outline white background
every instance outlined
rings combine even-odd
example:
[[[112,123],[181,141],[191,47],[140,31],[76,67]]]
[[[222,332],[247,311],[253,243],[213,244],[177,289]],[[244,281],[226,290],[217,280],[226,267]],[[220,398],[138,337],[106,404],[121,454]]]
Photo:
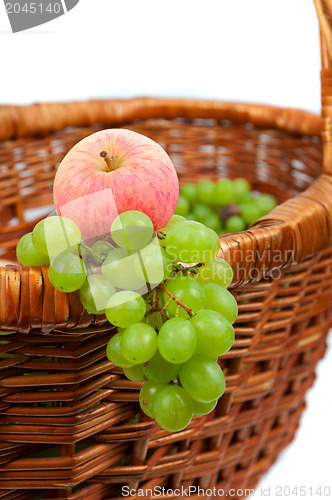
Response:
[[[320,102],[319,83],[319,70],[320,66],[318,24],[312,0],[148,0],[80,0],[79,4],[64,16],[44,25],[22,33],[12,34],[2,1],[0,8],[0,37],[1,59],[0,102],[25,103],[44,101],[144,95],[200,97],[270,103],[319,111]]]
[[[187,97],[268,103],[302,108],[320,112],[320,63],[318,25],[312,0],[208,0],[202,1],[186,0],[81,0],[78,6],[67,14],[43,26],[22,33],[12,34],[3,4],[0,5],[0,44],[1,56],[0,103],[29,103],[38,101],[77,100],[98,97],[128,97],[145,95]],[[294,443],[283,453],[277,463],[264,478],[262,486],[271,489],[270,498],[275,498],[275,486],[330,486],[332,495],[331,461],[332,381],[332,349],[319,367],[319,377],[308,398],[309,405]],[[307,497],[324,498],[307,490]],[[259,487],[256,496],[261,496]],[[298,498],[292,494],[287,498]]]

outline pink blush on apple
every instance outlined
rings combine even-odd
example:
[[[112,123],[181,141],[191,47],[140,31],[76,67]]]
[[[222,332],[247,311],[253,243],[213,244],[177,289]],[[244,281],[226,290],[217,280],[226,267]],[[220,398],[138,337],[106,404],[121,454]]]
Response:
[[[113,221],[119,214],[129,210],[138,210],[149,216],[153,223],[155,230],[164,227],[172,216],[176,207],[179,193],[179,187],[177,175],[171,160],[165,151],[157,143],[142,135],[125,129],[111,129],[95,133],[79,142],[65,157],[60,165],[54,181],[54,201],[58,215],[62,215],[71,218],[80,227],[84,240],[108,232]]]
[[[112,188],[109,188],[88,194],[63,204],[57,210],[58,215],[67,217],[74,221],[80,228],[83,241],[109,232],[110,228],[109,221],[115,219],[119,214],[114,198]],[[86,214],[83,221],[82,214]]]

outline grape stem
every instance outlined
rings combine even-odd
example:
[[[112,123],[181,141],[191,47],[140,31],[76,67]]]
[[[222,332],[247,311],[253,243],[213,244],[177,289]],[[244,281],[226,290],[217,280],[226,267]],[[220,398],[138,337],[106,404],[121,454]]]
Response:
[[[104,262],[102,258],[97,255],[90,247],[83,242],[81,242],[81,246],[88,255],[91,256],[96,264],[101,264]],[[83,258],[82,254],[81,257],[82,258]]]
[[[106,236],[106,240],[108,243],[109,241],[111,245],[114,249],[114,241],[110,235],[108,235]]]
[[[85,264],[87,274],[87,278],[88,277],[94,274],[94,271],[92,267],[91,266],[89,261],[86,261]]]
[[[174,300],[177,305],[181,307],[187,312],[190,317],[192,317],[195,315],[193,311],[189,308],[176,297],[171,293],[163,283],[162,282],[159,286],[159,289],[163,290],[172,300]],[[166,303],[163,309],[167,310],[166,309]],[[164,314],[163,310],[159,313],[161,314],[163,313]]]
[[[152,304],[151,309],[154,310],[156,309],[157,297],[157,291],[155,288],[153,291]]]
[[[176,273],[180,272],[184,274],[191,273],[197,274],[199,268],[205,265],[203,264],[205,263],[199,263],[189,267],[186,267],[180,264],[173,264],[174,270]]]
[[[173,299],[174,298],[170,297],[168,299],[161,310],[160,311],[160,315],[163,316],[165,315],[166,311],[167,308],[172,301]]]
[[[153,292],[151,292],[153,291],[149,292],[145,298],[145,300],[147,303],[151,300]]]

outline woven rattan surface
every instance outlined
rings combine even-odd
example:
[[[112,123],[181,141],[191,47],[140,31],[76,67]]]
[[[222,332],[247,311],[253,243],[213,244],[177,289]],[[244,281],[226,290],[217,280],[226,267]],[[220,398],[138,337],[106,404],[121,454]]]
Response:
[[[287,264],[284,244],[292,245],[291,233],[281,215],[287,213],[287,204],[291,205],[293,213],[289,223],[295,228],[294,217],[301,217],[311,228],[311,240],[326,231],[321,220],[318,227],[310,225],[309,217],[320,219],[314,204],[302,213],[295,210],[294,197],[310,187],[321,173],[322,149],[319,137],[320,121],[316,116],[291,110],[203,102],[150,100],[105,102],[78,104],[77,110],[99,107],[105,118],[95,117],[96,125],[82,120],[81,126],[54,131],[29,130],[30,137],[7,138],[1,145],[1,246],[4,259],[14,258],[13,250],[19,236],[32,227],[31,210],[40,207],[42,216],[52,210],[52,181],[56,168],[66,151],[81,138],[98,129],[115,125],[112,111],[107,121],[107,109],[118,109],[117,126],[127,127],[152,137],[166,149],[175,163],[181,182],[196,181],[201,177],[216,178],[246,176],[255,188],[273,193],[285,204],[255,228],[242,234],[223,237],[221,246],[223,253],[233,264],[236,274],[232,290],[239,304],[235,346],[220,359],[227,381],[227,390],[213,414],[195,418],[186,430],[175,434],[168,433],[140,413],[138,424],[127,421],[138,413],[138,384],[128,381],[120,370],[105,359],[105,346],[113,332],[104,317],[97,319],[84,311],[76,294],[63,294],[53,289],[47,278],[47,268],[22,268],[15,265],[0,268],[0,325],[5,334],[1,344],[0,429],[0,498],[37,498],[42,491],[43,498],[84,499],[121,498],[121,487],[127,484],[134,488],[197,486],[204,488],[253,488],[284,447],[293,439],[305,401],[305,393],[313,382],[316,363],[324,353],[332,302],[332,249],[289,255]],[[263,254],[273,246],[259,247],[261,233],[271,234],[275,253]],[[249,278],[246,259],[251,267],[265,273],[264,277],[254,274]],[[30,108],[39,124],[40,105]],[[273,261],[274,277],[269,276],[270,267],[264,266],[269,259]],[[247,257],[253,254],[259,262],[254,265]],[[132,109],[138,109],[142,117],[132,116]],[[15,111],[29,115],[29,107]],[[245,253],[236,254],[234,244]],[[67,106],[59,104],[60,115]],[[280,229],[286,237],[275,236]],[[75,109],[75,104],[68,104],[68,109]]]
[[[145,489],[147,498],[154,498],[150,490],[155,486],[172,488],[177,499],[176,488],[198,486],[206,490],[205,498],[214,498],[211,488],[236,489],[253,488],[281,451],[294,437],[305,402],[305,394],[313,382],[316,364],[324,354],[326,337],[332,318],[332,192],[330,95],[332,86],[329,2],[315,0],[323,32],[323,145],[320,138],[321,120],[316,115],[296,110],[242,104],[187,100],[150,99],[112,100],[0,107],[0,260],[13,264],[0,267],[0,409],[0,500],[60,499],[65,500],[99,500],[120,499],[122,485]],[[139,412],[138,397],[140,384],[127,380],[120,369],[107,362],[104,349],[114,331],[104,317],[95,317],[84,311],[76,294],[63,294],[53,289],[47,278],[47,268],[20,268],[15,260],[15,246],[20,236],[30,230],[37,221],[52,211],[52,182],[58,165],[67,151],[82,138],[100,129],[113,126],[129,128],[147,135],[161,144],[172,158],[182,183],[195,182],[201,178],[246,177],[255,189],[274,194],[281,204],[246,232],[222,237],[220,254],[231,263],[235,275],[231,290],[240,305],[234,347],[219,360],[227,380],[226,392],[211,415],[195,418],[186,430],[170,434]],[[196,493],[191,498],[204,498]]]

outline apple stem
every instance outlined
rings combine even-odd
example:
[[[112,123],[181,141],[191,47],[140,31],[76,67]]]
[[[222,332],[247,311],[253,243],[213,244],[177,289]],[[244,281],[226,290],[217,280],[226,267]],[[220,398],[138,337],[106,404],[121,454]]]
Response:
[[[109,171],[112,171],[114,169],[113,166],[113,155],[110,159],[107,152],[106,151],[102,151],[101,153],[100,151],[100,157],[102,157],[106,163]]]

